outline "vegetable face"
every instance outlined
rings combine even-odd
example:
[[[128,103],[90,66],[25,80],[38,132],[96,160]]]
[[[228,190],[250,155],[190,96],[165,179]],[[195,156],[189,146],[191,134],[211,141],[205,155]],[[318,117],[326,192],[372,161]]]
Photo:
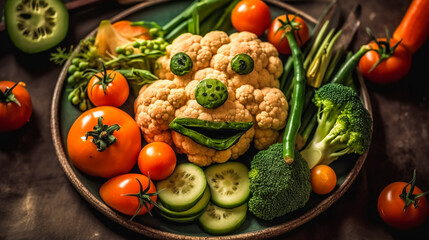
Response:
[[[25,88],[25,84],[21,82],[20,83],[16,83],[8,81],[0,81],[0,133],[12,131],[16,130],[20,128],[29,121],[32,113],[32,102],[30,96]]]
[[[90,175],[100,177],[107,178],[126,173],[130,171],[137,161],[138,155],[141,149],[141,137],[139,128],[133,119],[126,113],[118,108],[107,106],[92,108],[80,115],[73,124],[69,131],[67,139],[67,146],[68,154],[74,166],[83,172]]]
[[[231,21],[234,27],[238,31],[248,31],[253,33],[259,36],[263,34],[270,24],[271,18],[271,14],[269,8],[263,1],[259,0],[242,0],[236,5],[231,14]]]
[[[419,188],[415,186],[415,170],[414,175],[410,183],[402,182],[394,182],[386,186],[379,195],[377,206],[379,214],[383,221],[394,228],[403,230],[415,228],[423,223],[427,217],[429,212],[428,204],[425,196],[428,192],[423,193]]]
[[[289,55],[291,53],[291,49],[287,40],[285,36],[285,27],[286,27],[285,23],[287,22],[286,17],[291,21],[293,26],[299,29],[298,31],[295,31],[295,37],[297,40],[297,44],[301,47],[308,41],[309,37],[309,29],[306,23],[303,19],[298,16],[290,15],[281,15],[274,19],[274,20],[271,24],[268,29],[267,37],[269,42],[273,44],[278,50],[280,53]]]
[[[5,21],[7,30],[12,41],[19,49],[26,53],[37,53],[53,47],[62,41],[65,37],[68,30],[68,12],[65,7],[63,2],[59,0],[46,0],[42,1],[32,0],[7,0],[5,6]]]
[[[131,220],[136,216],[148,213],[156,203],[158,193],[154,184],[146,175],[130,173],[128,174],[120,175],[110,179],[101,186],[99,192],[101,197],[106,204],[112,208],[124,214],[132,216]]]
[[[103,72],[99,72],[92,77],[88,84],[87,91],[88,96],[91,102],[96,106],[110,106],[119,107],[123,105],[127,99],[129,95],[129,87],[127,81],[122,74],[116,71],[108,70],[104,68]]]
[[[394,39],[386,40],[386,38],[381,38],[374,42],[369,43],[369,46],[375,51],[369,51],[359,60],[359,68],[364,77],[373,83],[382,84],[386,84],[396,82],[403,78],[409,71],[411,67],[411,54],[407,48],[396,40]]]
[[[195,92],[195,96],[197,103],[206,108],[216,108],[220,106],[227,100],[228,96],[228,92],[226,86],[220,81],[216,79],[205,79],[200,81],[196,88]]]
[[[163,142],[152,142],[143,147],[138,157],[138,165],[140,170],[144,175],[149,176],[154,180],[161,180],[167,178],[174,171],[176,164],[176,155],[173,149],[167,144]]]

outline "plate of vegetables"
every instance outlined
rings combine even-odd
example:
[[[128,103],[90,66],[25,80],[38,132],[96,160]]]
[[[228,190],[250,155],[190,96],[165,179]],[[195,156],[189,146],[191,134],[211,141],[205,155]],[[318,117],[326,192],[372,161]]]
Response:
[[[353,74],[357,60],[367,49],[348,54],[333,54],[332,49],[340,33],[294,8],[278,1],[203,1],[149,1],[135,6],[109,20],[102,21],[99,27],[85,38],[67,59],[56,86],[51,112],[52,135],[60,164],[77,191],[99,211],[122,226],[149,237],[167,239],[220,239],[269,238],[287,232],[309,221],[334,203],[349,187],[359,172],[365,160],[372,133],[371,108],[365,85],[358,75]],[[311,36],[318,23],[322,26],[316,36]]]

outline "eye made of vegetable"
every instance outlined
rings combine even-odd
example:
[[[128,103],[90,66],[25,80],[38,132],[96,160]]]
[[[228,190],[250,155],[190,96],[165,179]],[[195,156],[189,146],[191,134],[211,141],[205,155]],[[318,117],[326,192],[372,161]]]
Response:
[[[238,74],[242,75],[246,75],[252,72],[254,68],[254,62],[252,58],[249,55],[241,53],[242,54],[238,54],[232,59],[231,64],[231,68]]]
[[[225,102],[228,97],[228,92],[226,86],[220,81],[216,79],[205,79],[200,81],[196,88],[195,92],[195,96],[197,103],[204,107],[212,109],[221,106]]]
[[[193,65],[192,59],[186,53],[180,52],[178,53],[177,53],[171,58],[170,65],[170,69],[173,74],[180,76],[182,76],[189,72],[192,69]]]

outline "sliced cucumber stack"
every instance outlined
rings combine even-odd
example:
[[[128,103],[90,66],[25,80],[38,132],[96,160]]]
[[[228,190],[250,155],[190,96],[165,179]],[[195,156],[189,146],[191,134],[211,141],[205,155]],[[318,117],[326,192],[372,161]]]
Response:
[[[193,207],[200,199],[203,196],[207,183],[204,172],[199,166],[191,163],[182,163],[177,165],[172,174],[167,178],[156,183],[157,189],[162,191],[158,195],[159,199],[164,206],[170,210],[179,212],[181,211],[185,211]]]
[[[215,235],[222,235],[227,234],[239,228],[244,222],[246,218],[247,212],[247,202],[237,207],[233,208],[222,208],[210,202],[207,207],[203,214],[199,218],[199,222],[202,227],[207,233]]]
[[[208,187],[207,186],[203,194],[203,195],[197,203],[189,209],[185,211],[174,211],[167,208],[162,205],[162,203],[158,203],[160,212],[161,215],[170,220],[176,220],[179,222],[185,222],[191,218],[195,219],[202,214],[203,210],[205,209],[208,204],[210,200],[210,191]]]
[[[243,163],[239,162],[230,161],[225,163],[217,164],[208,167],[205,171],[207,182],[211,190],[211,198],[213,203],[220,207],[227,208],[233,208],[241,205],[246,202],[250,194],[248,173],[248,169]]]

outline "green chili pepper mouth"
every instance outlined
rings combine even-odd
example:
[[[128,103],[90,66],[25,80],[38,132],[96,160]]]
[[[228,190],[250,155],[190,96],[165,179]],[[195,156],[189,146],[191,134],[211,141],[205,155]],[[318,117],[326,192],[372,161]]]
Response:
[[[181,134],[190,138],[194,141],[206,147],[222,151],[227,149],[231,147],[239,141],[240,137],[244,134],[253,126],[253,122],[231,122],[211,121],[207,121],[199,119],[185,118],[175,118],[169,125],[171,129]]]

